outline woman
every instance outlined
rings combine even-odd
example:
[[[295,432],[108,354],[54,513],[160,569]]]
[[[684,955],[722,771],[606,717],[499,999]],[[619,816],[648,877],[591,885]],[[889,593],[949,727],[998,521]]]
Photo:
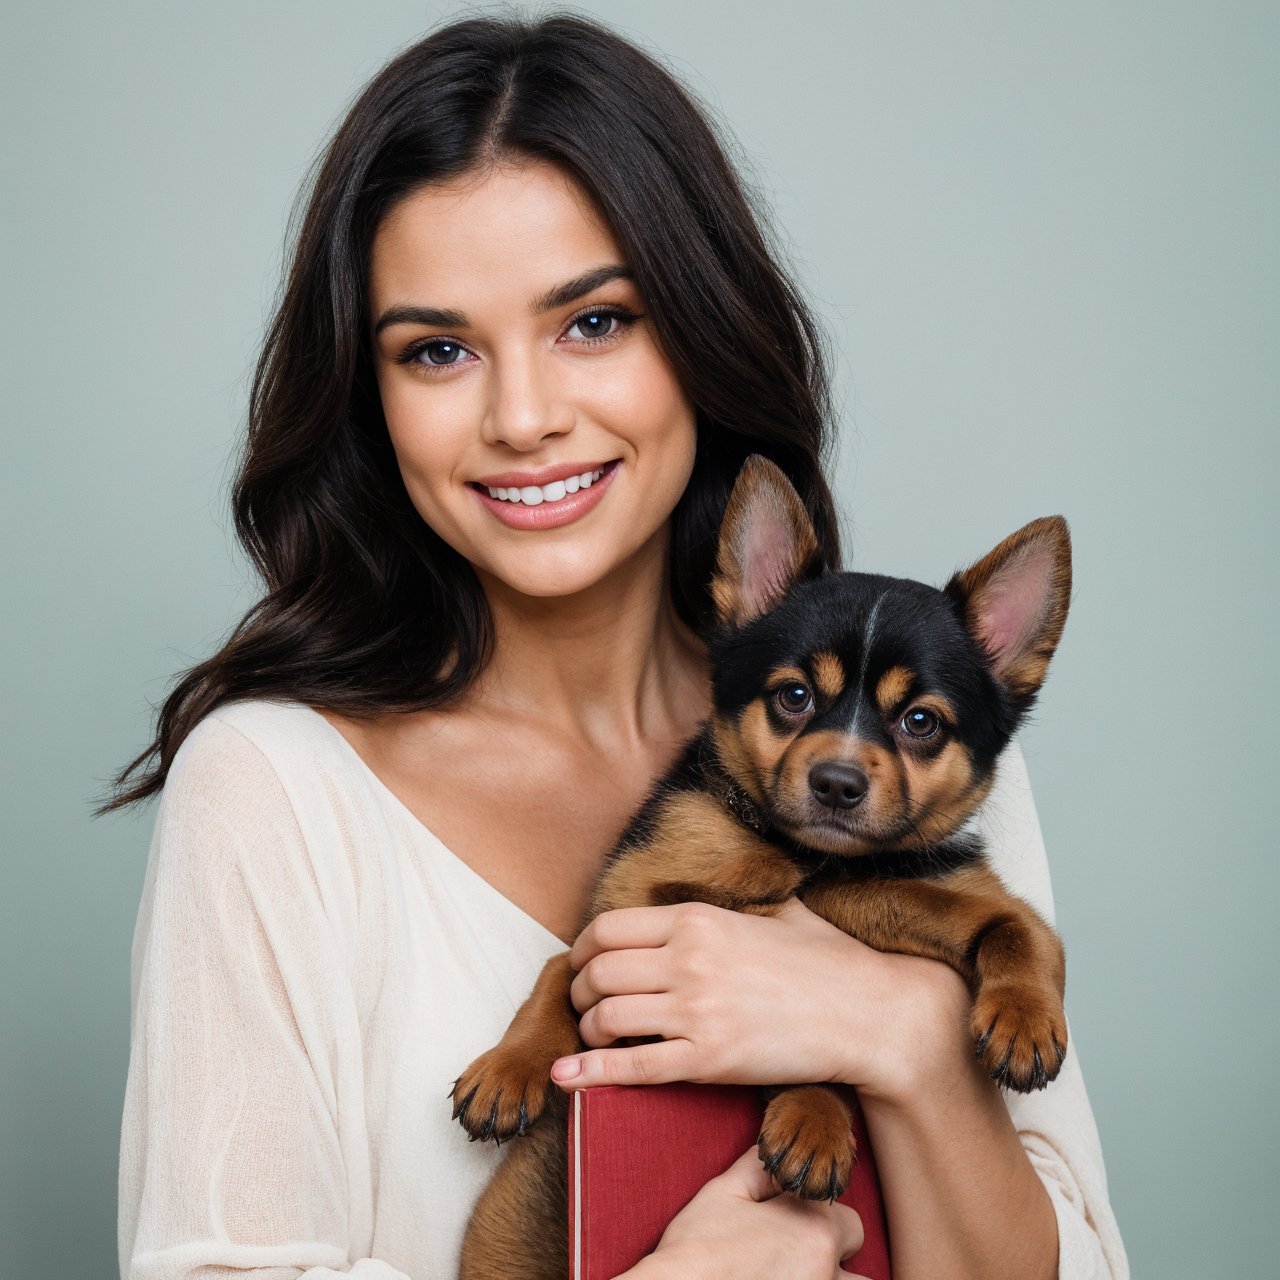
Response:
[[[707,709],[707,583],[718,520],[742,458],[761,451],[785,469],[807,504],[829,568],[840,564],[833,503],[821,470],[830,423],[822,355],[808,311],[775,264],[710,127],[676,82],[634,46],[578,16],[464,21],[442,29],[393,60],[358,99],[319,166],[283,299],[260,360],[235,504],[238,529],[269,587],[220,652],[187,674],[164,705],[156,744],[121,776],[115,808],[164,789],[135,943],[133,1040],[121,1159],[120,1263],[125,1276],[452,1277],[466,1215],[500,1153],[466,1141],[444,1097],[462,1067],[498,1037],[544,961],[572,936],[600,861],[629,814]],[[1075,1057],[1046,1095],[1006,1101],[974,1064],[961,979],[940,964],[870,951],[796,904],[774,920],[690,905],[606,914],[577,940],[575,998],[589,1052],[556,1066],[561,1087],[648,1081],[842,1079],[859,1087],[884,1182],[897,1277],[1126,1275]],[[633,1277],[831,1276],[862,1239],[851,1210],[773,1197],[751,1150],[687,1207]],[[998,854],[1017,888],[1051,911],[1034,813],[1016,755],[1000,782]],[[658,1032],[665,1044],[608,1048],[615,1038]]]

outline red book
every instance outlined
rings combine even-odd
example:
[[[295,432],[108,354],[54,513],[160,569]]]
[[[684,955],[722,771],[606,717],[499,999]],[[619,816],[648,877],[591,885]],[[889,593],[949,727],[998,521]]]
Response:
[[[655,1249],[666,1226],[706,1182],[723,1171],[757,1141],[763,1113],[758,1090],[750,1086],[719,1086],[678,1083],[639,1087],[597,1087],[573,1093],[569,1124],[569,1231],[572,1280],[612,1280]],[[887,1228],[873,1154],[860,1111],[850,1090],[858,1155],[849,1186],[839,1200],[859,1212],[865,1232],[864,1246],[845,1267],[873,1280],[890,1280]]]

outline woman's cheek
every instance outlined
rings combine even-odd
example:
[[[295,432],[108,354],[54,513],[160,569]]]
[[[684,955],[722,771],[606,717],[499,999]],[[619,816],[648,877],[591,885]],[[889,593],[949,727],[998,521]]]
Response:
[[[472,408],[465,392],[450,394],[448,388],[433,388],[429,403],[425,403],[420,388],[394,386],[383,389],[382,405],[390,439],[407,492],[420,515],[449,541],[447,529],[454,522],[449,518],[447,501],[451,494],[451,487],[462,483],[455,479],[469,439]]]

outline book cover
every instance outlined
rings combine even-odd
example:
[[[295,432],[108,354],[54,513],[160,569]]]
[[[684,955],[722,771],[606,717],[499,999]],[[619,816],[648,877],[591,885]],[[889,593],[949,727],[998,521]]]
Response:
[[[761,1097],[755,1087],[677,1083],[639,1087],[602,1087],[577,1091],[572,1096],[569,1125],[569,1225],[572,1280],[612,1280],[654,1249],[668,1223],[705,1183],[724,1170],[757,1140],[762,1119]],[[873,1280],[890,1280],[887,1229],[872,1149],[852,1090],[845,1092],[853,1106],[858,1155],[849,1186],[839,1200],[860,1213],[865,1233],[864,1247],[845,1267]]]

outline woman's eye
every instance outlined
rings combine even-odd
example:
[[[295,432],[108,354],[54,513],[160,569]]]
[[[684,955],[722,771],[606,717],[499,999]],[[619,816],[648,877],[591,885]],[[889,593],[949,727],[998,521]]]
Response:
[[[589,339],[610,336],[615,332],[614,323],[621,324],[621,318],[614,312],[595,311],[587,313],[577,318],[570,327],[569,332],[578,329],[580,338]]]
[[[622,332],[641,318],[639,314],[619,306],[609,306],[590,309],[581,313],[572,320],[566,331],[567,335],[577,341],[594,342],[610,342],[622,336]]]
[[[940,720],[936,714],[922,708],[914,708],[905,713],[901,722],[903,730],[910,736],[914,738],[927,738],[936,733],[940,726]]]
[[[454,341],[440,339],[430,341],[417,347],[412,356],[420,362],[438,366],[445,366],[459,362],[462,356],[466,354],[466,349]]]
[[[795,682],[781,687],[776,694],[776,700],[781,709],[792,714],[797,714],[808,710],[812,704],[812,693],[804,683]]]

